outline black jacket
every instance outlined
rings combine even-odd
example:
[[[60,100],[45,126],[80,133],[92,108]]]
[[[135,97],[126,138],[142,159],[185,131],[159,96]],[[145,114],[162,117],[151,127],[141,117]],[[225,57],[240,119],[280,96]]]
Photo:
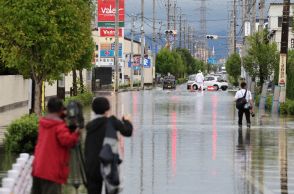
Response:
[[[99,154],[102,147],[105,135],[107,119],[110,119],[113,124],[114,128],[118,131],[124,136],[128,137],[132,135],[133,128],[132,124],[128,121],[121,121],[116,118],[116,117],[113,116],[109,118],[104,117],[98,118],[91,121],[86,125],[86,130],[87,132],[85,144],[85,155],[86,171],[87,179],[97,180],[102,179],[100,171],[100,167]]]

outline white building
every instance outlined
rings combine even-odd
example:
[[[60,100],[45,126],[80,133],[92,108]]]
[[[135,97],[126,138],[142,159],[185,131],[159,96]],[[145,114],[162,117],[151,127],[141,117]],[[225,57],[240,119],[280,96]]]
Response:
[[[111,67],[114,71],[114,56],[112,52],[111,53],[112,48],[107,48],[112,46],[110,45],[114,44],[115,38],[110,36],[108,37],[100,37],[101,32],[97,31],[93,31],[92,34],[96,47],[94,55],[94,61],[95,67]],[[131,47],[131,40],[125,37],[124,36],[124,30],[122,30],[121,35],[119,42],[121,46],[120,50],[123,50],[118,54],[120,55],[119,62],[121,78],[120,82],[123,84],[127,84],[130,78],[131,70],[129,63],[130,59]],[[152,84],[155,77],[155,67],[150,53],[148,53],[148,60],[152,60],[150,66],[144,68],[144,84],[148,85]],[[141,54],[141,43],[138,41],[134,41],[133,45],[134,47],[134,55],[137,59]],[[141,71],[134,69],[134,82],[139,82],[141,79]],[[146,54],[145,52],[145,56],[147,56]]]
[[[278,50],[280,50],[281,36],[282,19],[283,11],[283,4],[281,3],[271,3],[269,7],[268,15],[269,19],[268,27],[270,32],[270,37],[269,37],[272,42],[276,42],[278,47]],[[294,35],[292,31],[293,17],[293,6],[294,4],[291,4],[290,9],[290,13],[289,32],[289,36],[288,47],[289,49],[293,49],[294,47]]]

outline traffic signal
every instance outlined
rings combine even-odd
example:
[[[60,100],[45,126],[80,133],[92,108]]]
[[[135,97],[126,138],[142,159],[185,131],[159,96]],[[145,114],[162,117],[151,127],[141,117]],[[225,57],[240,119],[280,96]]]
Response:
[[[175,30],[167,30],[166,29],[165,34],[176,35],[177,33],[177,31]]]
[[[212,39],[210,40],[214,39],[218,39],[218,36],[216,35],[206,35],[207,40],[208,39]]]

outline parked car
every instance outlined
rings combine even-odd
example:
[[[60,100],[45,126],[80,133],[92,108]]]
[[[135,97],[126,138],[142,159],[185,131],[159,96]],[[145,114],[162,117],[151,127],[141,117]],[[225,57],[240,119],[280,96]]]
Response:
[[[163,79],[163,90],[166,89],[176,89],[176,81],[175,76],[171,75],[167,76],[166,75]]]
[[[194,75],[190,75],[188,79],[187,86],[187,90],[191,90],[191,86],[193,89],[194,90],[198,90],[200,86],[198,84],[195,80],[196,80],[196,74],[192,74]],[[205,87],[202,89],[207,89]]]
[[[208,86],[214,86],[216,90],[222,89],[223,91],[227,90],[228,86],[228,84],[226,80],[219,76],[215,76],[209,75],[205,77],[204,82],[203,90],[206,90]],[[196,76],[196,74],[194,74],[189,76],[189,79],[187,83],[187,90],[191,90],[191,87],[193,87],[193,90],[198,90],[200,86],[198,84],[195,80]]]
[[[228,86],[228,85],[227,81],[220,76],[206,76],[204,80],[204,88],[207,88],[209,86],[214,86],[216,90],[222,89],[223,91],[227,90]]]

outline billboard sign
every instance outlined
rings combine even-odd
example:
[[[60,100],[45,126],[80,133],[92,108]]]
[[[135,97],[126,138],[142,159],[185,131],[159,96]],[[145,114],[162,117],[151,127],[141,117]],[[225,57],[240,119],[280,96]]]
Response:
[[[101,58],[105,58],[114,57],[115,55],[115,51],[113,50],[100,50],[100,56]],[[118,52],[120,58],[122,58],[122,50],[119,50],[119,54]]]
[[[140,68],[140,65],[141,57],[139,54],[138,56],[134,56],[133,59],[134,60],[133,64],[133,68],[136,69]],[[144,61],[144,68],[150,68],[151,66],[151,59],[147,58],[145,58]],[[131,67],[131,61],[128,62],[128,67]]]
[[[112,23],[114,24],[115,20],[116,5],[115,0],[98,0],[98,23],[98,27],[103,26],[109,26],[111,22]],[[122,23],[124,22],[125,16],[125,11],[124,0],[119,0],[119,22]],[[99,22],[100,23],[102,24],[99,25]]]
[[[100,37],[115,37],[115,29],[113,28],[101,28],[99,29],[100,33]],[[123,31],[120,27],[119,32],[119,37],[122,37]]]

